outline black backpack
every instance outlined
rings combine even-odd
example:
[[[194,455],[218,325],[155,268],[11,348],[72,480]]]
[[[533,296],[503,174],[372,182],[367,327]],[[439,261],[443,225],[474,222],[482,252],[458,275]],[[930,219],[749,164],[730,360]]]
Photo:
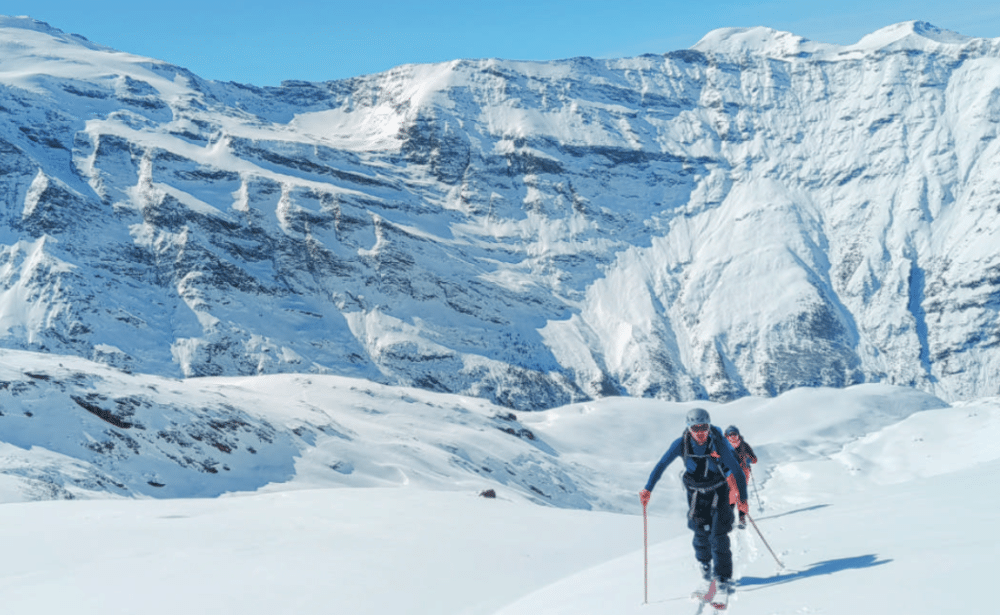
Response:
[[[710,426],[708,447],[704,454],[695,454],[692,449],[691,436],[689,430],[685,429],[683,436],[682,456],[685,463],[685,471],[682,477],[682,481],[686,488],[703,493],[713,491],[726,483],[726,477],[723,472],[710,469],[711,453],[717,451],[717,443],[722,441],[724,437],[719,429],[713,425]],[[696,466],[694,471],[688,471],[688,459],[693,459]],[[717,462],[717,468],[721,462]]]

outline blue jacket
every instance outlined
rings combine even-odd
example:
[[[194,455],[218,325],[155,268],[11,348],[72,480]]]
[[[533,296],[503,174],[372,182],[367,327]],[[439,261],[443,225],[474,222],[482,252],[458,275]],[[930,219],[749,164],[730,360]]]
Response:
[[[707,457],[708,468],[709,472],[716,472],[724,477],[730,474],[734,476],[742,501],[748,501],[746,478],[735,455],[734,450],[719,428],[713,425],[710,429],[709,438],[705,445],[698,445],[691,437],[689,441],[692,457],[686,459],[685,472],[689,474],[697,470],[698,461],[694,456],[704,456],[714,452],[718,453],[718,458],[712,457]],[[683,456],[684,448],[684,435],[674,441],[652,471],[645,488],[651,492],[667,467],[677,458]]]

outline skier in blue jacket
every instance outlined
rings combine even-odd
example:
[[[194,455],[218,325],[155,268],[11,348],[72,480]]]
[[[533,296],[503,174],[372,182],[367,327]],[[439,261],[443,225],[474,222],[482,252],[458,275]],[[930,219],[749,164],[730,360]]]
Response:
[[[686,488],[689,507],[688,526],[694,532],[693,545],[696,558],[700,564],[703,576],[707,580],[716,579],[718,592],[731,593],[733,566],[729,534],[733,527],[734,514],[730,504],[728,476],[732,475],[735,479],[739,496],[737,507],[742,513],[748,510],[747,486],[745,476],[731,446],[718,427],[711,425],[709,413],[702,408],[694,408],[687,413],[687,427],[682,435],[674,441],[652,471],[645,488],[640,491],[640,499],[644,507],[648,504],[653,489],[668,465],[680,456],[686,465],[682,480]]]

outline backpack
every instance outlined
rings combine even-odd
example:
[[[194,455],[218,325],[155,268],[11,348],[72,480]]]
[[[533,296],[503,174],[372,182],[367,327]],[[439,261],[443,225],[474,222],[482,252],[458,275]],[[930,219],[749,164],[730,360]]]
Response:
[[[717,448],[717,442],[723,441],[723,435],[717,427],[710,425],[708,447],[704,454],[695,454],[692,449],[690,430],[685,429],[682,437],[683,441],[682,454],[685,464],[685,471],[682,477],[682,481],[686,488],[701,493],[713,491],[727,482],[725,471],[720,469],[717,460],[714,471],[710,469],[710,463]],[[695,469],[692,471],[688,469],[688,459],[695,460]]]

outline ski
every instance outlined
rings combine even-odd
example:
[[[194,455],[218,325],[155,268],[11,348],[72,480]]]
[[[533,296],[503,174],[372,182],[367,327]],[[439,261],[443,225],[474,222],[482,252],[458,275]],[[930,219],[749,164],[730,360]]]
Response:
[[[716,579],[713,579],[706,590],[702,591],[698,590],[692,593],[692,598],[696,599],[704,603],[710,603],[715,596],[717,587]]]

